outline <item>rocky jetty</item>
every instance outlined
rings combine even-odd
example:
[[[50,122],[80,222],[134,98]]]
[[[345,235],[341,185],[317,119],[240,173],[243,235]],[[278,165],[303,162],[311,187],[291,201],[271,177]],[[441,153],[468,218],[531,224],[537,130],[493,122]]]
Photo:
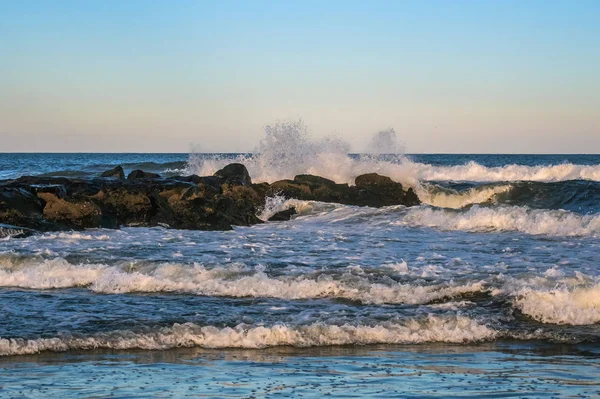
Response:
[[[400,183],[395,182],[387,176],[382,176],[374,173],[358,176],[355,180],[355,187],[347,184],[338,184],[322,177],[310,175],[298,175],[292,180],[284,180],[275,182],[267,186],[256,187],[257,191],[264,191],[266,195],[282,195],[288,198],[294,198],[302,200],[310,200],[339,203],[349,205],[378,207],[396,205],[414,206],[420,204],[420,200],[411,188],[405,191]]]
[[[118,166],[93,179],[78,179],[26,176],[17,179],[0,181],[0,223],[5,225],[2,235],[28,235],[32,229],[41,231],[95,228],[118,228],[122,226],[161,226],[182,229],[213,230],[226,230],[235,225],[246,226],[263,223],[256,215],[264,205],[266,196],[280,195],[290,198],[375,207],[399,204],[409,206],[420,204],[419,199],[411,189],[405,191],[400,183],[396,183],[388,177],[372,174],[363,175],[356,178],[355,186],[340,184],[318,176],[298,175],[292,180],[253,184],[245,165],[231,164],[210,176],[179,176],[163,178],[156,174],[137,170],[131,172],[126,179],[122,167]],[[270,220],[289,220],[296,212],[290,209],[279,213]]]

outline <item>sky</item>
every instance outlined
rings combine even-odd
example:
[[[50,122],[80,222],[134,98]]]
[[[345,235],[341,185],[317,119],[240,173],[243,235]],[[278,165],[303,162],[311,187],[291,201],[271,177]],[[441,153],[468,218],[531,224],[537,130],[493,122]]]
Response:
[[[63,1],[6,0],[0,6],[0,152],[190,152],[232,152],[253,151],[264,134],[264,127],[275,122],[302,119],[316,139],[332,135],[347,141],[353,151],[361,152],[376,132],[393,128],[409,153],[600,153],[600,1],[459,1],[348,1],[181,1],[117,0]]]

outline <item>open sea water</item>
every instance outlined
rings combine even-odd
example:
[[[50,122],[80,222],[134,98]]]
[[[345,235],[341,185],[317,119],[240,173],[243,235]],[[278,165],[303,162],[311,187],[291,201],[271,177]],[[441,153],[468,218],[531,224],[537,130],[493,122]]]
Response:
[[[194,173],[207,176],[231,161],[246,163],[254,182],[291,178],[298,173],[311,173],[349,184],[360,173],[378,172],[415,189],[424,204],[416,207],[365,208],[273,197],[259,213],[262,219],[293,204],[300,213],[292,220],[216,232],[124,227],[119,230],[94,230],[45,233],[22,239],[0,239],[0,397],[215,397],[600,397],[600,155],[351,155],[330,149],[287,152],[279,148],[257,154],[0,154],[0,180],[26,175],[91,177],[120,163],[127,172],[138,168],[168,176]]]

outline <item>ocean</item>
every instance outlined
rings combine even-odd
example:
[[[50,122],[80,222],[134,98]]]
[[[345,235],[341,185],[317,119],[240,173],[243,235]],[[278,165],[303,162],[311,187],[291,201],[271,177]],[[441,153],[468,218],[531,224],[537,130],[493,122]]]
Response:
[[[301,151],[278,148],[251,154],[0,154],[0,180],[29,175],[92,177],[119,164],[126,170],[141,169],[167,176],[187,174],[209,175],[230,162],[244,162],[254,182],[271,182],[307,172],[350,185],[360,173],[378,172],[414,189],[424,204],[414,207],[368,208],[273,197],[259,213],[262,220],[293,204],[299,213],[290,221],[268,223],[225,231],[198,231],[133,227],[45,233],[23,238],[0,238],[0,397],[44,398],[51,397],[362,397],[600,397],[600,155],[487,155],[467,154],[363,155],[306,146]]]

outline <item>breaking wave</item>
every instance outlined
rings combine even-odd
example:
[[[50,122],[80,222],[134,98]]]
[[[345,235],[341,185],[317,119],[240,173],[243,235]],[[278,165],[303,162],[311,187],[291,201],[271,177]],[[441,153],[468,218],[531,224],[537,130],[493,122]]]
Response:
[[[302,326],[275,325],[270,327],[240,325],[233,327],[220,328],[213,326],[200,326],[191,323],[177,324],[145,332],[119,331],[100,333],[85,337],[63,336],[52,338],[24,339],[12,339],[0,338],[0,356],[31,354],[47,351],[56,351],[106,349],[131,349],[162,350],[179,347],[226,348],[248,348],[257,349],[278,346],[308,347],[317,346],[385,344],[414,344],[435,342],[458,343],[476,342],[493,339],[496,335],[495,331],[480,323],[464,316],[446,317],[429,316],[422,320],[412,319],[402,324],[388,323],[370,326],[362,325],[330,325],[319,323]]]
[[[389,224],[398,226],[427,227],[445,231],[490,232],[514,231],[532,235],[563,236],[587,236],[596,237],[600,235],[600,214],[583,215],[563,210],[532,209],[524,206],[509,206],[485,207],[477,205],[464,209],[443,209],[426,206],[409,207],[395,206],[376,209],[355,207],[336,204],[329,204],[312,201],[285,200],[271,200],[267,215],[294,206],[298,213],[299,220],[329,223],[349,223],[360,220],[379,225]]]
[[[572,289],[564,288],[558,288],[547,290],[535,290],[531,289],[522,291],[515,301],[516,306],[525,314],[544,323],[555,324],[585,325],[600,323],[600,285],[596,285],[591,287],[581,287]]]
[[[513,186],[509,184],[500,184],[502,185],[490,186],[489,185],[472,187],[461,191],[450,189],[446,189],[436,185],[420,185],[415,189],[419,198],[423,203],[438,207],[445,208],[459,209],[470,205],[490,202],[500,194],[505,193],[511,190]]]
[[[399,303],[404,304],[422,304],[441,299],[484,290],[482,282],[473,282],[465,285],[455,284],[441,284],[425,286],[406,284],[388,284],[374,283],[366,279],[348,273],[340,276],[323,275],[313,278],[302,276],[293,276],[271,277],[262,271],[250,270],[240,265],[208,269],[200,265],[186,265],[173,263],[159,264],[111,266],[99,264],[84,264],[74,265],[61,258],[49,260],[21,263],[15,266],[6,261],[0,270],[0,286],[36,289],[49,289],[79,287],[85,287],[97,293],[115,294],[145,292],[179,292],[210,296],[243,297],[266,297],[292,300],[325,298],[344,299],[369,304]]]
[[[495,295],[502,292],[507,293],[514,298],[514,306],[524,314],[540,322],[550,324],[585,325],[600,323],[600,284],[597,277],[592,277],[576,272],[574,277],[565,277],[564,272],[555,268],[547,270],[544,276],[521,280],[511,278],[499,292],[494,292]]]
[[[490,208],[474,206],[469,209],[460,211],[439,209],[424,207],[408,208],[402,218],[392,224],[418,227],[423,226],[452,231],[456,230],[478,232],[501,231],[516,231],[533,235],[564,236],[598,236],[600,232],[600,215],[581,215],[567,211],[534,209],[518,206],[506,206]]]

